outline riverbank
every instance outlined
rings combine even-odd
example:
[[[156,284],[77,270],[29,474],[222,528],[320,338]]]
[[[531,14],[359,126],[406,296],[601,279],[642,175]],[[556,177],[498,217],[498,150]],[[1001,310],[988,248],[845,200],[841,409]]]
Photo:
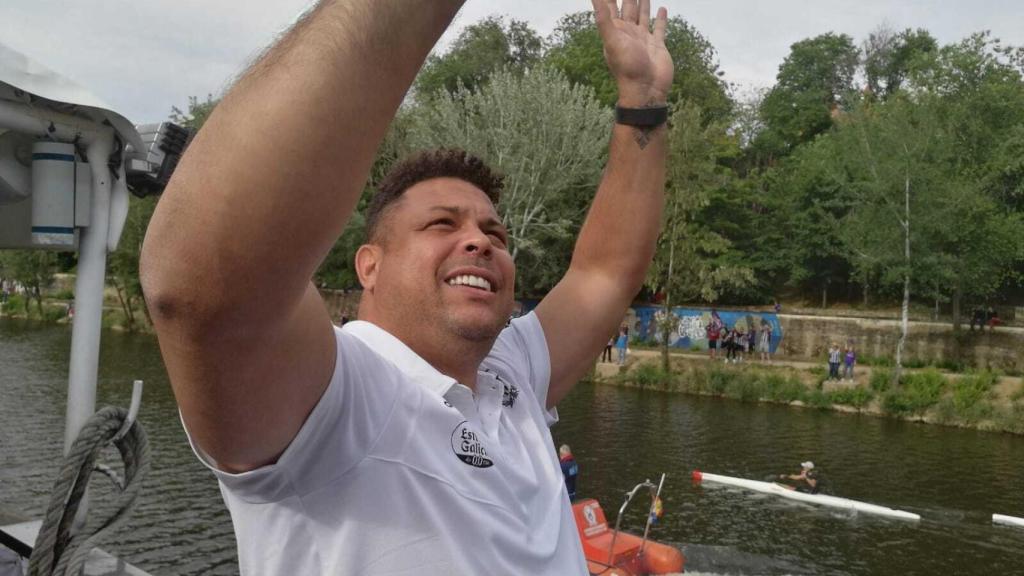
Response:
[[[598,363],[593,380],[598,383],[677,393],[727,398],[747,402],[762,402],[784,404],[799,408],[858,413],[926,423],[1024,435],[1024,383],[1021,379],[986,370],[961,373],[944,372],[934,368],[906,370],[898,385],[894,385],[890,367],[857,367],[854,380],[828,381],[825,365],[790,360],[773,360],[770,364],[757,361],[731,364],[718,359],[713,361],[703,354],[672,353],[669,373],[664,372],[658,352],[646,350],[633,351],[625,366],[620,367],[612,363]]]

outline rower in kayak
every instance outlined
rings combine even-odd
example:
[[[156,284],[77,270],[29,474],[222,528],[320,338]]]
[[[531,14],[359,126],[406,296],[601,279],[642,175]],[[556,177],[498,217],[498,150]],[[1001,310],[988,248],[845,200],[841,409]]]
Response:
[[[779,479],[798,481],[798,485],[779,484],[784,488],[810,494],[817,494],[819,491],[819,480],[817,472],[814,469],[814,463],[811,461],[806,461],[801,464],[801,473],[793,475],[780,474]]]

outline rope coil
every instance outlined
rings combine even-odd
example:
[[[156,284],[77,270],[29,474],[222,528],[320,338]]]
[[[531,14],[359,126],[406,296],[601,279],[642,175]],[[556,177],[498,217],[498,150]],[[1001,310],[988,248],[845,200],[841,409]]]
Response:
[[[129,415],[124,408],[105,407],[90,417],[73,443],[51,492],[51,498],[30,558],[27,576],[80,576],[89,553],[103,537],[126,521],[141,492],[141,481],[150,466],[149,443],[145,432],[138,420],[132,423],[126,434],[117,436]],[[120,484],[113,512],[105,517],[97,517],[86,521],[84,526],[72,534],[72,527],[93,471],[98,468],[97,463],[101,450],[111,443],[116,446],[124,463],[124,480]],[[107,468],[103,473],[113,472]]]

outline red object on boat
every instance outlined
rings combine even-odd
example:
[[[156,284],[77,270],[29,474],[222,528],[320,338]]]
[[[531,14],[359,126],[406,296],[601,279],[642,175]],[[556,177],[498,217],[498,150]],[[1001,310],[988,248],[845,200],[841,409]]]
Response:
[[[593,499],[583,499],[573,505],[574,514],[590,574],[606,576],[634,576],[681,573],[685,562],[682,552],[674,547],[649,540],[644,544],[641,537],[621,531],[615,537],[614,530],[609,529],[605,515],[599,503]]]

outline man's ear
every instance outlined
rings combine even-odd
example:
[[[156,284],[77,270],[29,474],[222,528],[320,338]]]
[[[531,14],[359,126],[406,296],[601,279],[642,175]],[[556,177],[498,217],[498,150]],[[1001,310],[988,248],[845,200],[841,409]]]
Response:
[[[373,244],[363,244],[357,251],[355,258],[355,267],[360,283],[364,290],[372,292],[375,286],[383,251],[380,246]]]

